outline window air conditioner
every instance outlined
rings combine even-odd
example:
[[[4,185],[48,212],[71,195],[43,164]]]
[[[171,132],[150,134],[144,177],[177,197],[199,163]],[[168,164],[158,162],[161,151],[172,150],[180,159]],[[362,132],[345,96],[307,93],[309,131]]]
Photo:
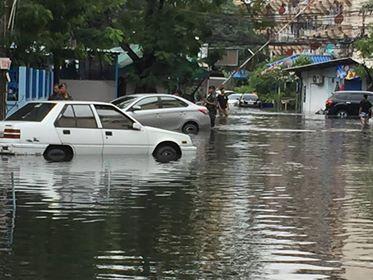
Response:
[[[322,85],[324,82],[324,76],[320,75],[314,75],[313,78],[313,83],[315,84]]]

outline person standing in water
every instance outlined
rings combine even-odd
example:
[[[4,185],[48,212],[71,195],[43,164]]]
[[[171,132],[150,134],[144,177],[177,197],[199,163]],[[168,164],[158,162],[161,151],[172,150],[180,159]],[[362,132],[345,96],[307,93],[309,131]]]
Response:
[[[364,97],[361,101],[359,105],[359,114],[360,120],[362,125],[365,126],[369,125],[369,119],[371,116],[371,109],[372,105],[370,101],[368,99],[368,95],[364,93]]]

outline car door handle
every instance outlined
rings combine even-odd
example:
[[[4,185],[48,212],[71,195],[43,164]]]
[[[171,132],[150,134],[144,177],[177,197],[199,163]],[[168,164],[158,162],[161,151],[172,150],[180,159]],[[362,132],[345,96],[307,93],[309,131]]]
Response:
[[[66,135],[70,135],[71,134],[70,130],[63,130],[63,134]]]
[[[106,131],[105,134],[107,136],[111,136],[114,134],[110,131]]]
[[[351,104],[351,102],[346,102],[346,104]]]

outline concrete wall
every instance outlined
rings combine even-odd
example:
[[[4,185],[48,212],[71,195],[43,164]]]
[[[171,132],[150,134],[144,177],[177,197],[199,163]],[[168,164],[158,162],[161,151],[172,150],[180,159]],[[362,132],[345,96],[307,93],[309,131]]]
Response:
[[[126,86],[126,95],[128,95],[135,94],[136,86],[135,84],[131,83],[127,83]],[[160,85],[156,85],[156,93],[167,93],[167,89],[164,87]]]
[[[86,80],[61,80],[61,82],[65,82],[68,87],[68,92],[70,93],[74,100],[91,101],[100,101],[107,102],[112,100],[117,97],[115,81],[108,81]]]
[[[312,71],[302,72],[303,87],[302,94],[302,99],[303,103],[302,112],[308,114],[313,114],[321,109],[325,109],[325,103],[328,98],[332,95],[336,86],[336,70],[335,66],[330,68],[322,69]],[[320,85],[313,83],[313,75],[320,75],[324,76],[324,83]]]

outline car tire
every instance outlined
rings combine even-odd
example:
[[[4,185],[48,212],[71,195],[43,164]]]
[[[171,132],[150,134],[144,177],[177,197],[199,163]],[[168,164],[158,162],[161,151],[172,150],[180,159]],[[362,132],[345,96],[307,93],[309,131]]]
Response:
[[[73,155],[72,151],[68,147],[60,146],[51,146],[47,148],[43,155],[46,160],[52,162],[62,162],[71,161],[73,157]]]
[[[185,124],[182,128],[182,132],[185,134],[198,134],[199,130],[199,128],[197,124],[192,122],[189,122]]]
[[[337,113],[337,117],[343,119],[347,118],[348,116],[348,114],[346,110],[339,110]]]
[[[180,154],[174,146],[165,144],[167,145],[164,145],[157,147],[153,154],[155,158],[158,162],[165,163],[178,160],[181,156]]]

